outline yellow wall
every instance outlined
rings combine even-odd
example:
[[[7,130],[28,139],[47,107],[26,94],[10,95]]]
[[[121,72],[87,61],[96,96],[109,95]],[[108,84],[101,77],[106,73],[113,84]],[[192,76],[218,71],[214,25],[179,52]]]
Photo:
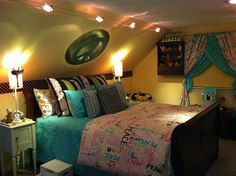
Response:
[[[180,97],[182,90],[182,86],[183,76],[162,76],[157,74],[157,47],[155,46],[151,52],[137,65],[133,71],[133,91],[145,91],[151,93],[153,97],[154,101],[162,103],[176,104],[180,104]],[[217,97],[224,96],[226,99],[225,106],[234,106],[236,103],[235,99],[232,94],[231,86],[233,79],[232,77],[225,74],[220,70],[214,66],[211,66],[208,70],[193,79],[194,83],[194,87],[197,86],[212,86],[220,88],[224,87],[225,89],[217,89]],[[178,29],[185,34],[204,33],[214,32],[231,31],[236,31],[236,24],[225,24],[223,25],[217,25],[198,27],[191,27],[182,29]],[[190,104],[201,104],[201,89],[193,89],[190,93]]]
[[[136,91],[143,91],[148,92],[153,96],[153,100],[157,102],[163,103],[178,104],[179,102],[179,98],[181,87],[182,77],[180,76],[167,76],[169,77],[162,76],[158,76],[157,73],[157,51],[156,46],[137,66],[133,71],[133,90]]]
[[[8,109],[12,109],[12,111],[14,111],[16,106],[15,101],[15,97],[14,99],[13,93],[8,93],[6,94],[1,94],[0,97],[0,119],[4,118],[6,116],[7,112],[6,110]],[[23,95],[22,92],[19,92],[18,94],[19,110],[23,112],[24,114],[26,111],[25,100]]]

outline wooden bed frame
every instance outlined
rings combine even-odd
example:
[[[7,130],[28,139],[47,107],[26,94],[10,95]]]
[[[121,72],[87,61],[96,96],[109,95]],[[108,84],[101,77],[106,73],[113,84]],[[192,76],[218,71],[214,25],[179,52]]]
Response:
[[[176,176],[201,176],[205,175],[214,160],[218,158],[218,147],[219,143],[218,141],[219,137],[220,115],[220,107],[221,103],[226,99],[220,97],[219,101],[218,101],[188,121],[184,123],[177,126],[174,130],[172,134],[171,149],[171,155],[172,165]]]
[[[220,106],[224,99],[225,98],[221,98],[220,100],[210,106],[202,112],[197,115],[186,122],[177,126],[174,130],[172,134],[171,151],[171,159],[174,172],[176,176],[204,176],[213,162],[218,156],[218,144],[220,113]],[[36,118],[41,116],[40,110],[34,97],[32,89],[24,89],[23,93],[24,93],[26,101],[26,117],[36,120]]]

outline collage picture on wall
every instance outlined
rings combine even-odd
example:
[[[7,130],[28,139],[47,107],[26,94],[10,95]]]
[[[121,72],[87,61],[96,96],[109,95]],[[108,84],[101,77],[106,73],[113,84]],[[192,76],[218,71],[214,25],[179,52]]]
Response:
[[[173,41],[169,42],[162,42],[158,43],[158,74],[161,75],[183,75],[184,73],[184,41]]]

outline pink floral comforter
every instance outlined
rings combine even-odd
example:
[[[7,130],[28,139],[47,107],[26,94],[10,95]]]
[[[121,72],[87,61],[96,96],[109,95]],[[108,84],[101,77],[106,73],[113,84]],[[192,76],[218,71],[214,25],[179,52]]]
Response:
[[[143,176],[143,175],[154,176],[167,175],[167,159],[169,155],[170,149],[171,135],[173,130],[179,123],[183,123],[197,114],[198,112],[202,111],[202,108],[196,107],[184,107],[173,105],[158,104],[149,102],[144,102],[123,111],[114,114],[106,115],[94,119],[87,124],[83,132],[78,159],[79,164],[87,165],[111,172],[116,175]]]

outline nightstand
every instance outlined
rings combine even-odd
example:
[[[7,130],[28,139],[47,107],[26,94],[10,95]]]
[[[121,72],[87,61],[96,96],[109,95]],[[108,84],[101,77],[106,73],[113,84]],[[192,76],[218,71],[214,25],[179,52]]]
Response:
[[[221,110],[220,114],[221,112],[221,126],[220,137],[224,138],[225,139],[230,139],[231,137],[231,129],[232,119],[233,109],[231,108],[225,108],[225,107]]]
[[[17,154],[22,153],[22,160],[23,170],[25,166],[25,161],[24,154],[25,150],[31,148],[32,150],[33,165],[34,173],[36,173],[36,151],[35,130],[35,123],[33,120],[25,118],[26,119],[22,122],[18,124],[14,125],[9,125],[4,123],[0,123],[0,151],[1,171],[1,175],[3,176],[5,175],[4,162],[4,153],[9,153],[11,157],[13,170],[13,175],[16,176],[17,168]]]

